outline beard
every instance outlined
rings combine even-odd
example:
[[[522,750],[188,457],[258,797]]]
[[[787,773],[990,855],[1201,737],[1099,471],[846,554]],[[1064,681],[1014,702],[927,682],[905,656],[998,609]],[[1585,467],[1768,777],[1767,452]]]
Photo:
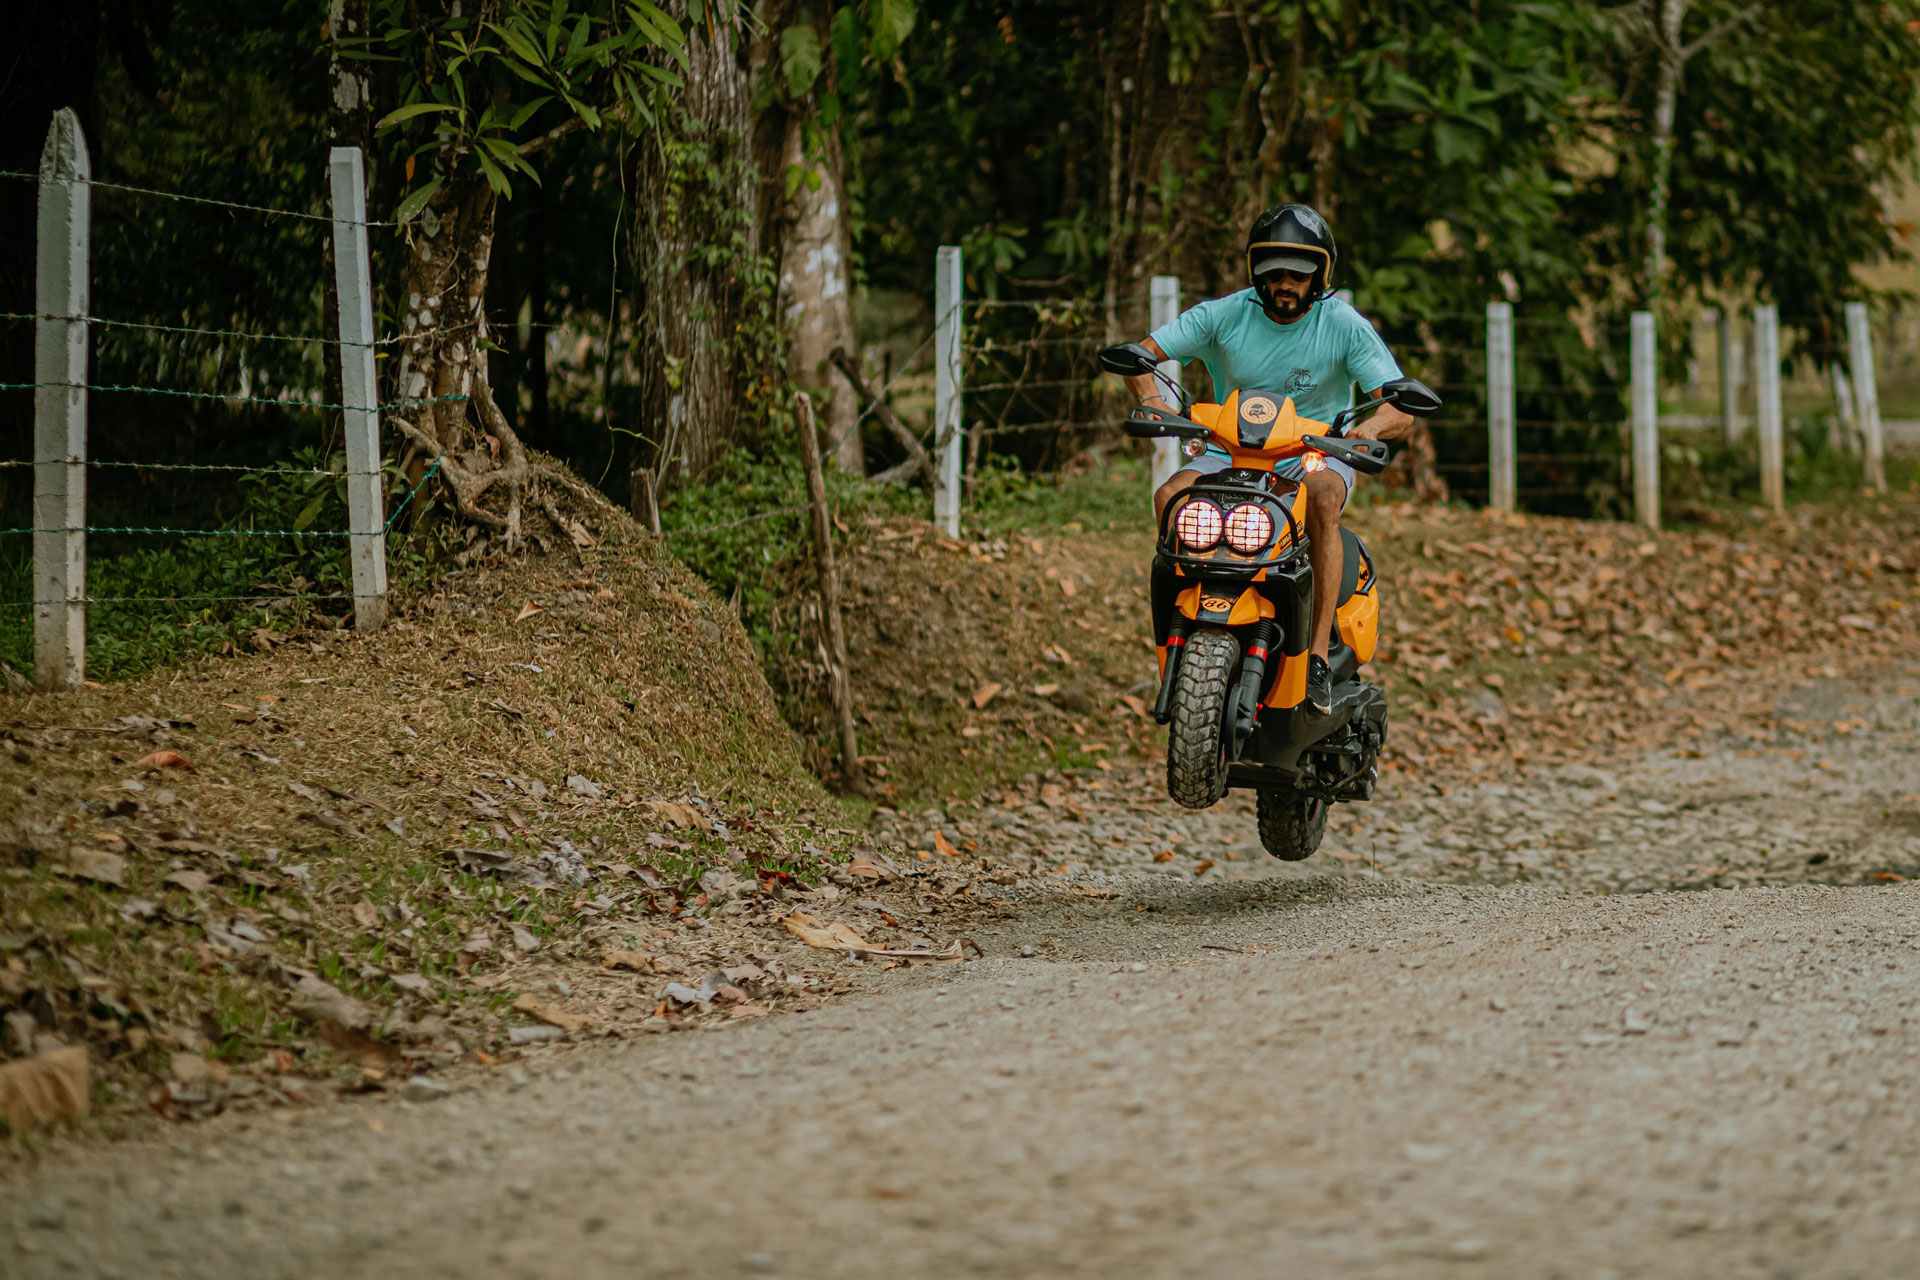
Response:
[[[1306,297],[1296,297],[1277,290],[1265,291],[1264,300],[1267,310],[1279,319],[1286,320],[1296,319],[1305,314],[1311,304],[1310,299]]]

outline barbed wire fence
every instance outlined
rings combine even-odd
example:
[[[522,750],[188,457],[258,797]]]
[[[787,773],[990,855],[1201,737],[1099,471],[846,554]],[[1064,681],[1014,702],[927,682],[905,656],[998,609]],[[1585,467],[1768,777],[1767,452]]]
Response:
[[[0,180],[35,182],[40,205],[35,309],[0,314],[0,323],[35,326],[34,379],[0,383],[0,394],[33,394],[34,457],[0,459],[0,473],[31,466],[34,476],[31,520],[0,522],[0,557],[17,569],[25,557],[5,540],[32,537],[30,589],[24,597],[0,601],[16,654],[30,617],[35,678],[43,688],[71,688],[83,682],[87,667],[89,609],[137,612],[158,626],[181,626],[222,607],[249,606],[266,619],[294,605],[351,604],[354,626],[368,631],[384,624],[387,598],[387,539],[441,466],[435,457],[412,482],[383,469],[378,435],[381,415],[401,408],[465,401],[465,395],[382,402],[376,392],[375,349],[420,338],[419,334],[376,336],[367,230],[396,225],[367,219],[363,160],[357,149],[335,148],[329,159],[330,210],[316,213],[94,179],[76,116],[65,110],[54,116],[38,174],[0,171]],[[92,313],[90,269],[92,194],[97,190],[140,199],[173,201],[223,214],[310,221],[331,227],[339,303],[338,334],[288,333],[171,324]],[[151,458],[90,458],[87,421],[93,397],[165,398],[196,406],[338,415],[344,426],[343,467],[321,449],[308,451],[321,466],[276,461],[258,465]],[[261,395],[245,383],[237,392],[90,378],[90,332],[97,328],[172,342],[266,343],[335,348],[339,356],[343,397],[332,401],[316,385]],[[229,589],[123,593],[88,591],[89,561],[112,564],[88,544],[93,537],[124,547],[131,538],[160,551],[204,539],[299,547],[339,539],[347,555],[344,573],[330,565],[320,578],[338,577],[343,590],[322,590],[302,572],[238,592]],[[218,525],[95,522],[88,517],[88,474],[92,470],[189,481],[208,476],[266,484],[299,483],[305,509],[285,527],[261,527],[257,510]],[[234,553],[227,568],[291,569],[300,557]],[[314,529],[311,519],[344,487],[347,528]],[[399,496],[390,513],[384,510],[389,485]]]
[[[1799,316],[1784,325],[1770,305],[1742,314],[1700,313],[1695,322],[1719,327],[1719,414],[1662,410],[1663,399],[1686,405],[1702,396],[1696,358],[1685,356],[1686,382],[1660,376],[1660,341],[1650,312],[1600,324],[1571,313],[1517,314],[1512,303],[1495,301],[1482,313],[1427,313],[1384,330],[1408,373],[1427,379],[1446,407],[1424,424],[1433,455],[1408,467],[1416,497],[1424,496],[1418,470],[1429,465],[1444,483],[1440,495],[1504,511],[1626,516],[1659,527],[1662,460],[1708,433],[1753,452],[1761,506],[1784,507],[1786,433],[1831,418],[1835,445],[1853,457],[1866,489],[1886,491],[1886,435],[1876,387],[1875,330],[1893,336],[1891,369],[1904,383],[1920,383],[1920,320],[1897,310],[1873,315],[1864,303],[1847,303],[1843,317]],[[938,456],[934,522],[953,538],[984,462],[998,454],[1029,475],[1055,475],[1066,461],[1112,433],[1113,385],[1094,360],[1117,314],[1134,337],[1179,315],[1180,281],[1156,276],[1151,294],[1114,300],[1052,297],[964,299],[959,247],[943,246],[936,260],[935,406],[921,443]],[[1832,395],[1827,407],[1806,404],[1809,379],[1827,377]],[[1168,448],[1153,461],[1156,484],[1176,462]],[[1894,424],[1920,444],[1920,420]],[[1751,335],[1751,356],[1743,358],[1735,331]],[[1783,408],[1783,388],[1800,402]]]

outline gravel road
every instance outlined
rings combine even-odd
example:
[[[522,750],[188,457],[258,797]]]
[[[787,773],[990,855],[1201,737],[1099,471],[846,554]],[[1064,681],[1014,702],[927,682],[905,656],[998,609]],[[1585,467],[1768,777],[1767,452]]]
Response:
[[[1805,728],[1763,744],[1746,738],[1422,798],[1408,779],[1309,863],[1286,867],[1258,858],[1244,810],[1187,817],[1153,809],[1124,771],[1043,801],[954,814],[993,847],[1082,860],[1082,869],[1016,884],[968,926],[987,956],[964,964],[864,973],[859,995],[815,1012],[553,1051],[459,1078],[439,1101],[348,1101],[304,1111],[233,1116],[105,1148],[69,1142],[0,1180],[0,1272],[15,1276],[1296,1276],[1899,1276],[1920,1256],[1909,1191],[1920,1171],[1920,896],[1905,879],[1920,861],[1920,701],[1911,671],[1781,691]],[[1152,861],[1171,836],[1179,857]]]

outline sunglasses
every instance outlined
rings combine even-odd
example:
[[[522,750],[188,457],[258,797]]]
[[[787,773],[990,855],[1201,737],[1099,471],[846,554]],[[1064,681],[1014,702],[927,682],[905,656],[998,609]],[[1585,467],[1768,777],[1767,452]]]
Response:
[[[1272,285],[1284,280],[1296,283],[1309,283],[1314,277],[1314,273],[1281,269],[1265,273],[1258,278],[1259,284]]]

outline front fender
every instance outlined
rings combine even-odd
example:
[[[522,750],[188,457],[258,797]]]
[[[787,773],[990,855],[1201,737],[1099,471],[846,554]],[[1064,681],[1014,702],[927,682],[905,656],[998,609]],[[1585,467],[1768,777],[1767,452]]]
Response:
[[[1271,601],[1253,587],[1244,587],[1237,595],[1197,582],[1180,593],[1175,602],[1177,611],[1192,622],[1234,627],[1250,624],[1264,618],[1269,619],[1276,617],[1276,610]]]

